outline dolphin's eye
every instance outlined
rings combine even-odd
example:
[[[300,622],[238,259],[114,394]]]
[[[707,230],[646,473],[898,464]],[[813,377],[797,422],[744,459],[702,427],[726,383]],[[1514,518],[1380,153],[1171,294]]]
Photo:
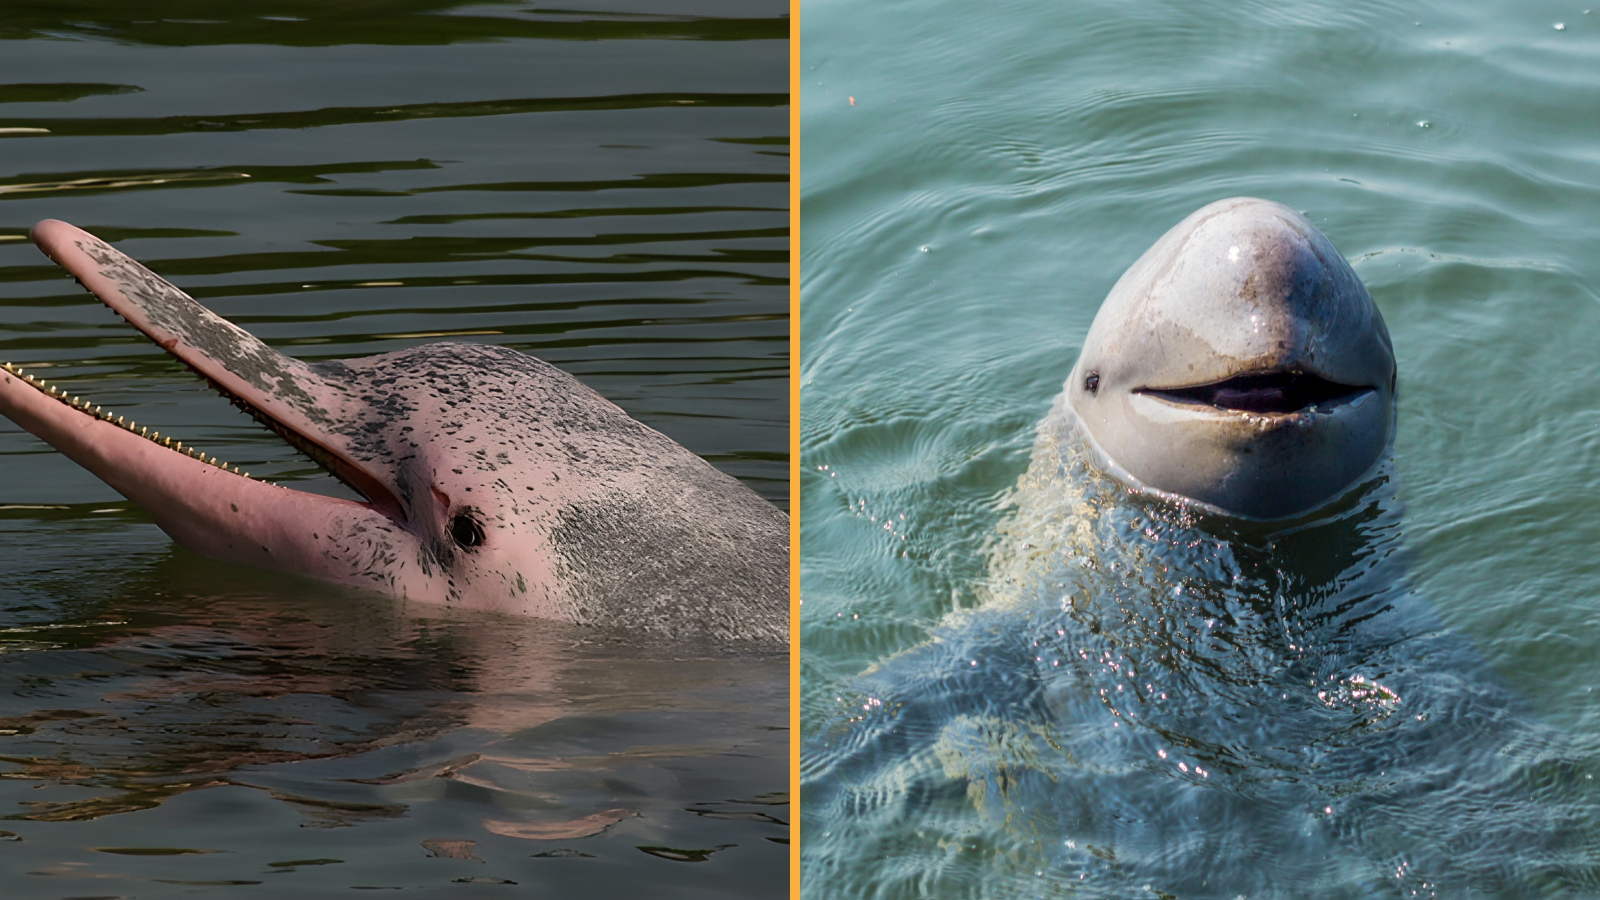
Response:
[[[469,548],[481,545],[485,537],[482,526],[469,516],[465,514],[459,514],[450,521],[450,535],[462,547]]]
[[[1097,393],[1100,380],[1099,373],[1091,371],[1086,377],[1084,385],[1086,390],[1092,394]]]

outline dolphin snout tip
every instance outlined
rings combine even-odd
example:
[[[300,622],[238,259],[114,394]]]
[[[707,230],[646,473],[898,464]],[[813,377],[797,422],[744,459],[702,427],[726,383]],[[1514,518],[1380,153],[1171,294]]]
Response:
[[[53,219],[45,219],[38,222],[31,228],[29,233],[30,239],[37,243],[49,237],[53,234],[63,229],[78,230],[73,226],[61,220]]]
[[[80,229],[64,221],[53,219],[44,219],[34,225],[29,232],[29,238],[37,247],[54,261],[58,261],[56,248],[71,241],[78,235],[86,233]]]

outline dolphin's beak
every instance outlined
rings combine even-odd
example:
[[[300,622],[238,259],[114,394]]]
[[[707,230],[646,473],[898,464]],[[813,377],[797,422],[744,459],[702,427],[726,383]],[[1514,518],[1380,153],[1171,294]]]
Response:
[[[168,439],[161,438],[42,383],[9,364],[0,373],[0,412],[50,444],[146,510],[155,522],[179,543],[210,557],[312,574],[328,580],[416,596],[430,589],[423,581],[376,586],[372,553],[399,553],[418,540],[405,529],[406,513],[383,473],[350,458],[335,427],[352,401],[340,383],[276,352],[94,236],[65,223],[48,219],[31,230],[34,242],[109,307],[247,411],[369,499],[361,503],[291,490],[253,479]]]
[[[312,370],[308,365],[272,350],[260,340],[212,312],[135,261],[86,232],[63,222],[48,219],[33,227],[30,236],[40,249],[110,308],[226,396],[394,518],[405,521],[405,512],[383,475],[349,457],[333,429],[338,421],[350,419],[345,408],[351,402],[345,385]]]

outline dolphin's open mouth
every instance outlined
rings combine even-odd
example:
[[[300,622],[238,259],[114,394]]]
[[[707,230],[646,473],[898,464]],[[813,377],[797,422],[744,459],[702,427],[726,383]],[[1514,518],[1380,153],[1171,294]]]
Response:
[[[34,242],[110,308],[195,373],[204,378],[213,389],[367,499],[371,507],[400,524],[408,521],[402,504],[380,474],[351,457],[333,426],[341,419],[342,387],[303,362],[280,355],[253,336],[205,309],[181,291],[87,233],[66,224],[47,220],[33,229]],[[246,473],[56,388],[11,364],[5,364],[1,377],[8,374],[86,416],[108,423],[167,449],[247,479]]]
[[[30,374],[24,372],[23,367],[0,361],[0,369],[12,374],[41,393],[45,394],[92,418],[114,425],[148,440],[158,445],[229,472],[249,478],[249,474],[217,458],[184,446],[182,441],[161,434],[96,405],[82,397],[74,395]]]
[[[391,490],[376,477],[319,444],[315,439],[274,418],[270,413],[224,387],[191,365],[191,370],[200,375],[217,393],[271,431],[348,487],[365,497],[376,508],[398,522],[407,521],[403,509]],[[0,370],[16,376],[28,385],[87,416],[113,425],[162,447],[247,479],[252,478],[248,472],[177,440],[96,405],[87,398],[74,395],[24,371],[24,367],[0,360]],[[161,345],[181,362],[188,363],[182,347]]]
[[[256,479],[215,458],[137,425],[12,364],[0,363],[0,414],[53,446],[143,509],[160,528],[190,550],[212,558],[282,570],[399,596],[442,601],[454,595],[436,560],[412,528],[378,452],[352,439],[352,422],[365,402],[347,368],[313,366],[275,351],[89,233],[49,219],[31,230],[35,243],[110,308],[228,398],[367,498],[364,502],[295,490]]]
[[[1180,388],[1140,388],[1136,392],[1174,403],[1206,405],[1222,410],[1259,414],[1290,414],[1313,408],[1323,411],[1351,402],[1375,389],[1369,387],[1345,385],[1325,379],[1313,373],[1298,371],[1242,374],[1216,383]]]

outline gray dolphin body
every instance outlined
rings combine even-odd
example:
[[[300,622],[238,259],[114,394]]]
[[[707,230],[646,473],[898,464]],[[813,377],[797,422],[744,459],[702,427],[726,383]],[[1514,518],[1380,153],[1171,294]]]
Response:
[[[1390,444],[1394,424],[1395,360],[1383,320],[1357,275],[1324,235],[1300,214],[1275,202],[1235,197],[1209,204],[1174,226],[1127,270],[1101,305],[1063,395],[1107,467],[1132,485],[1200,502],[1235,515],[1267,520],[1302,513],[1332,498],[1370,470]]]
[[[1579,775],[1587,754],[1538,718],[1461,637],[1443,626],[1407,581],[1400,508],[1388,476],[1395,366],[1382,320],[1346,263],[1304,218],[1277,204],[1238,198],[1208,205],[1168,233],[1124,274],[1099,312],[1071,380],[1039,427],[1030,462],[989,545],[989,577],[973,586],[982,603],[947,615],[926,640],[833,687],[834,713],[814,716],[802,757],[802,877],[819,896],[840,897],[1480,897],[1593,896],[1600,857],[1600,791]]]
[[[788,517],[758,495],[551,365],[503,347],[441,343],[368,358],[310,364],[279,354],[97,238],[62,222],[45,221],[32,230],[35,242],[106,304],[249,413],[367,498],[359,503],[287,489],[258,480],[46,384],[8,363],[0,373],[0,411],[139,504],[177,542],[212,558],[267,567],[424,602],[626,627],[659,634],[785,642],[788,618]]]

